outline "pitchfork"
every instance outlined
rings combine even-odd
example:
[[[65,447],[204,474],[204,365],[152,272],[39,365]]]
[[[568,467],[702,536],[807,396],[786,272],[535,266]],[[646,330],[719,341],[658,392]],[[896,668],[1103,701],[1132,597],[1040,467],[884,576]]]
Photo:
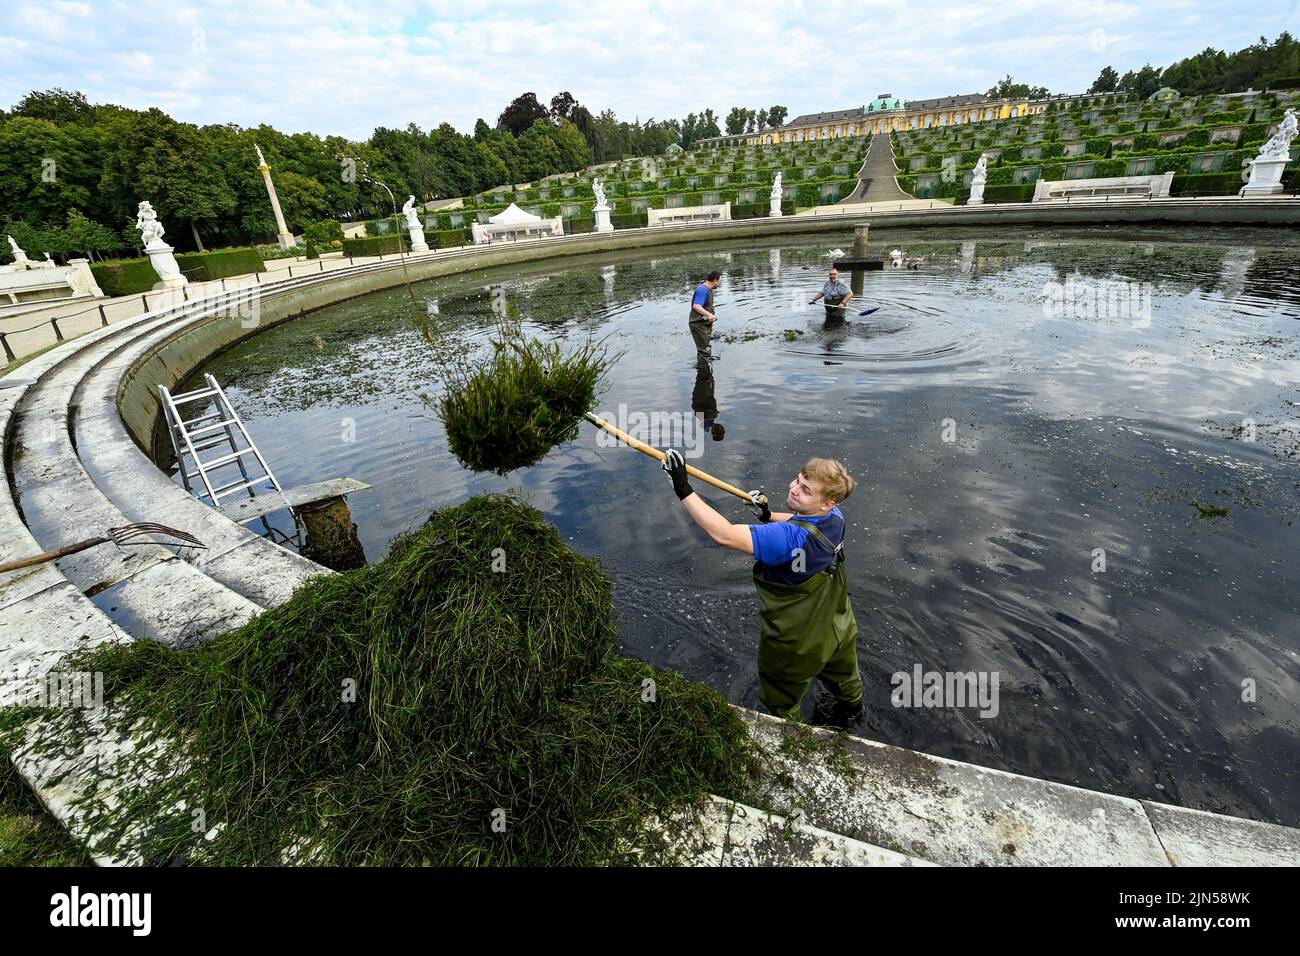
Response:
[[[120,547],[144,545],[157,543],[206,549],[206,545],[188,533],[155,523],[145,522],[107,529],[104,536],[95,537],[52,551],[6,563],[0,565],[0,573],[21,569],[73,554],[107,542],[112,542]],[[150,535],[167,536],[178,540],[175,542],[156,542],[150,539]]]

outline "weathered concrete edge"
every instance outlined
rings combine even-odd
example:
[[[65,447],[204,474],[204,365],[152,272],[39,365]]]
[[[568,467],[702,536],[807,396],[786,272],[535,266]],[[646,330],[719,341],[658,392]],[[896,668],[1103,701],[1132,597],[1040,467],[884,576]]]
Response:
[[[821,728],[805,728],[819,741],[836,745],[857,771],[852,786],[841,773],[828,772],[828,762],[802,766],[790,758],[780,764],[793,779],[789,785],[772,785],[767,795],[774,810],[801,810],[809,823],[861,840],[948,865],[1013,865],[1038,862],[1044,865],[1251,866],[1300,866],[1300,829],[1119,796],[922,753]],[[755,739],[770,754],[778,756],[777,735],[795,732],[795,726],[760,712],[737,707]],[[1019,856],[1005,855],[1003,839],[1019,839]],[[883,774],[888,778],[885,792],[876,792],[871,780]],[[924,849],[908,841],[923,836]]]
[[[643,824],[647,844],[663,843],[667,859],[673,864],[694,867],[833,866],[933,867],[937,864],[868,844],[815,826],[797,817],[783,815],[712,795],[697,805],[677,812],[664,819],[652,817]],[[647,858],[643,848],[630,848],[628,855],[642,862]]]

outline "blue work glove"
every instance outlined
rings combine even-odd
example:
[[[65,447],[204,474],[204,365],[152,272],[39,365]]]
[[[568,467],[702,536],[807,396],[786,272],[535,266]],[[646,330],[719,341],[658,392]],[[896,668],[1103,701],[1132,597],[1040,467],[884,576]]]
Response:
[[[695,492],[689,483],[687,469],[682,455],[674,449],[669,449],[662,463],[662,468],[672,481],[674,490],[679,500],[683,500]]]

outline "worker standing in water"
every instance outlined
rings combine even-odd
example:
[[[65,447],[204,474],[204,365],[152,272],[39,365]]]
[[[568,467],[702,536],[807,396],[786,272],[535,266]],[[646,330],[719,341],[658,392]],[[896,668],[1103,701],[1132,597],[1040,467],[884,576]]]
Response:
[[[712,330],[717,318],[714,312],[713,293],[720,285],[721,273],[713,270],[695,290],[689,315],[688,323],[697,351],[697,365],[706,364],[712,359],[710,341],[712,337]]]
[[[837,505],[852,493],[856,484],[840,461],[820,458],[810,459],[790,483],[787,500],[791,513],[773,513],[760,492],[750,492],[759,524],[733,524],[693,492],[681,452],[670,449],[661,465],[672,481],[675,492],[694,521],[718,544],[754,556],[753,577],[759,599],[761,624],[758,663],[761,700],[775,716],[800,721],[802,700],[815,678],[829,690],[835,702],[828,708],[818,702],[816,721],[847,728],[856,724],[863,714],[863,686],[856,657],[858,628],[849,599],[843,549],[846,523]]]
[[[843,317],[845,309],[853,297],[853,293],[849,286],[840,281],[837,269],[832,267],[828,275],[828,279],[819,292],[815,295],[809,304],[814,304],[820,299],[824,299],[828,317]]]

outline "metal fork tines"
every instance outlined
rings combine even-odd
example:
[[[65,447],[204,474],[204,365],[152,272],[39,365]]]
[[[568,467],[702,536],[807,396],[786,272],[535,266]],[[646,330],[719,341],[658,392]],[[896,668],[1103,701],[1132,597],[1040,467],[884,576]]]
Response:
[[[154,543],[171,544],[182,547],[207,548],[200,540],[187,532],[152,522],[142,522],[108,529],[107,534],[110,540],[119,546],[145,545]],[[178,539],[174,542],[155,542],[149,539],[152,534]]]

